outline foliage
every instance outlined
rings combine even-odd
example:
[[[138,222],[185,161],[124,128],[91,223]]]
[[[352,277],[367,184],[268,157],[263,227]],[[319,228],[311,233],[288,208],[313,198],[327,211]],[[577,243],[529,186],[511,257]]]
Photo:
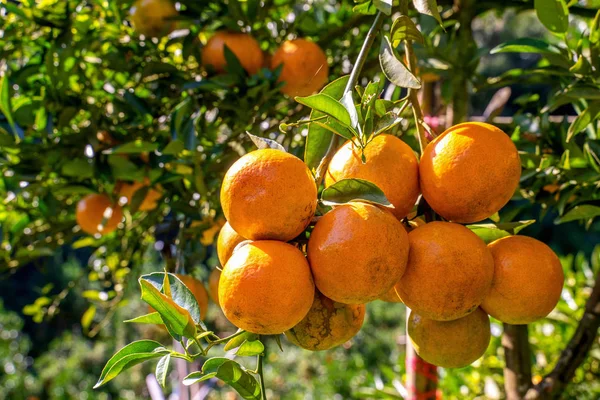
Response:
[[[511,86],[519,96],[510,103],[513,119],[503,127],[521,150],[523,172],[520,189],[510,206],[486,224],[471,228],[488,239],[522,232],[543,238],[561,252],[567,279],[562,301],[548,320],[530,327],[537,378],[550,371],[565,340],[571,335],[600,264],[598,241],[600,206],[600,146],[597,123],[600,113],[600,12],[561,0],[520,2],[512,9],[502,2],[473,6],[476,22],[518,14],[535,33],[512,38],[507,20],[499,43],[494,31],[480,43],[458,23],[462,16],[443,1],[415,1],[409,14],[398,17],[398,2],[384,1],[337,2],[319,1],[304,4],[286,1],[266,2],[264,8],[255,1],[237,2],[181,1],[178,31],[161,39],[140,38],[126,18],[132,1],[29,1],[1,3],[0,68],[0,206],[0,271],[10,277],[67,249],[88,265],[61,287],[40,285],[41,293],[27,292],[30,302],[22,312],[40,323],[61,317],[91,337],[135,315],[116,313],[138,294],[130,282],[140,275],[153,245],[161,254],[161,268],[173,271],[176,264],[201,278],[217,263],[212,241],[220,216],[218,193],[220,179],[232,161],[255,145],[244,132],[273,140],[303,158],[319,180],[322,161],[332,143],[352,139],[365,146],[372,132],[389,132],[402,137],[416,150],[424,135],[433,135],[435,130],[414,112],[405,88],[420,88],[427,73],[440,79],[441,107],[454,106],[455,120],[466,118],[468,89],[474,92],[470,107],[474,112],[496,89]],[[401,397],[404,353],[395,342],[404,327],[402,312],[377,302],[368,306],[370,321],[352,342],[331,352],[310,356],[285,344],[281,354],[271,339],[262,342],[239,334],[238,355],[257,356],[256,370],[222,359],[221,352],[185,383],[218,377],[253,399],[259,384],[254,375],[263,359],[269,390],[283,398],[303,397],[328,398]],[[40,382],[49,387],[44,393],[53,398],[100,393],[90,391],[96,376],[105,384],[119,368],[134,366],[130,358],[119,357],[120,367],[99,372],[110,350],[96,339],[93,346],[72,334],[61,335],[31,367],[31,344],[14,312],[0,312],[2,330],[16,346],[2,337],[1,358],[15,361],[0,374],[0,384],[9,395],[21,391],[41,393]],[[265,51],[272,51],[289,34],[312,38],[325,49],[331,62],[331,82],[320,94],[293,100],[279,94],[278,71],[265,68],[251,77],[232,59],[228,73],[212,76],[201,68],[201,48],[213,31],[222,28],[250,31]],[[153,305],[172,337],[193,339],[189,351],[136,349],[136,353],[161,362],[155,374],[169,387],[165,367],[177,357],[191,359],[204,357],[209,348],[226,342],[213,321],[199,321],[195,306],[176,277],[141,277],[142,299]],[[136,210],[144,193],[140,192],[125,209],[125,223],[115,233],[101,237],[84,236],[75,225],[74,208],[80,197],[93,192],[113,194],[120,181],[138,181],[146,177],[165,193],[157,209],[147,212]],[[450,398],[495,397],[503,385],[499,323],[494,325],[494,338],[485,358],[469,368],[442,372],[441,389]],[[323,207],[361,197],[384,205],[388,201],[380,190],[368,183],[350,180],[322,192]],[[596,346],[568,389],[567,396],[593,399],[598,393],[599,350]],[[368,80],[353,82],[348,91],[348,63],[356,60],[373,19],[386,18],[384,36],[373,38],[379,51],[367,51],[362,75]],[[77,288],[86,305],[74,315],[57,315],[56,306]],[[413,42],[415,57],[405,60],[405,39]],[[114,390],[114,381],[105,387],[116,396],[126,397],[126,392]],[[555,118],[575,112],[578,117],[557,123]],[[512,68],[493,69],[500,59]],[[463,116],[457,105],[465,104]]]

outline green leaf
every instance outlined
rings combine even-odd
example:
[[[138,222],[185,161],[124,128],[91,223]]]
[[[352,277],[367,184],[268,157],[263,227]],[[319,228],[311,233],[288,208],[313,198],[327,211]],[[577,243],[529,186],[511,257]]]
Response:
[[[69,185],[60,187],[52,188],[52,192],[57,196],[64,195],[84,195],[88,194],[95,193],[95,191],[89,187],[77,185]]]
[[[0,111],[6,118],[14,132],[16,133],[15,129],[15,125],[12,113],[12,108],[11,108],[9,88],[10,84],[8,78],[8,77],[5,73],[0,79]]]
[[[481,238],[485,243],[490,243],[500,238],[518,234],[524,228],[535,223],[535,220],[522,220],[524,221],[519,221],[507,223],[489,224],[483,224],[467,225],[467,227]]]
[[[168,275],[171,297],[176,304],[189,312],[194,322],[205,330],[206,328],[202,321],[200,316],[201,314],[197,301],[190,289],[186,287],[182,281],[173,274],[169,273]],[[154,286],[157,290],[162,291],[164,282],[165,274],[164,272],[154,272],[140,277],[140,280],[146,280]]]
[[[296,97],[295,99],[297,102],[336,119],[349,128],[352,128],[352,120],[350,115],[344,105],[334,98],[327,94],[322,92],[317,94],[306,97]]]
[[[246,133],[252,141],[257,147],[259,149],[268,149],[268,148],[280,150],[286,152],[285,148],[280,144],[277,141],[266,138],[260,137],[252,134],[247,131],[246,132]]]
[[[561,217],[557,218],[555,221],[556,224],[560,224],[564,223],[578,220],[596,218],[594,217],[600,216],[600,207],[591,205],[582,205],[576,206]]]
[[[194,322],[189,312],[185,309],[177,304],[170,298],[163,294],[151,283],[142,277],[139,280],[142,292],[141,298],[159,313],[169,333],[178,341],[184,336],[189,338],[194,337],[196,331]]]
[[[577,117],[569,127],[566,138],[566,142],[568,142],[576,135],[580,132],[584,130],[593,122],[600,117],[600,101],[595,101],[590,103],[586,109]]]
[[[377,9],[375,6],[373,1],[369,0],[361,3],[353,7],[353,12],[368,15],[373,15],[377,13]]]
[[[437,20],[439,24],[442,24],[442,20],[438,10],[438,8],[436,0],[413,0],[413,3],[416,10],[423,14],[425,14],[433,17]]]
[[[392,7],[392,0],[373,0],[373,3],[376,8],[383,13],[387,15],[391,15]]]
[[[184,385],[188,386],[200,381],[215,377],[219,378],[236,390],[244,399],[255,400],[260,400],[261,396],[261,391],[259,382],[245,368],[235,361],[220,357],[215,357],[206,361],[202,367],[202,371],[193,373],[184,378]]]
[[[158,312],[153,312],[148,314],[136,317],[132,319],[126,320],[123,322],[128,323],[153,324],[163,324],[163,321]]]
[[[84,331],[87,332],[88,329],[91,324],[96,313],[96,306],[92,304],[88,308],[84,313],[82,316],[81,320],[81,324]]]
[[[170,352],[163,347],[161,343],[151,340],[140,340],[129,344],[121,349],[114,355],[109,360],[103,369],[99,379],[93,389],[97,388],[111,380],[117,376],[123,371],[147,360],[160,357]]]
[[[402,118],[396,113],[391,111],[385,114],[377,123],[374,130],[374,136],[384,132],[388,131],[401,122],[403,118]]]
[[[143,185],[143,186],[136,190],[133,195],[129,204],[129,207],[132,214],[133,214],[138,211],[139,208],[145,199],[150,189],[150,187],[146,185]]]
[[[155,372],[156,378],[159,383],[161,387],[166,388],[166,379],[168,372],[171,355],[170,354],[166,354],[158,361]]]
[[[304,160],[311,171],[315,172],[326,153],[333,138],[333,132],[314,122],[309,124],[305,147]],[[349,78],[348,74],[335,80],[324,87],[320,93],[324,93],[334,98],[341,98]],[[310,115],[310,119],[312,120],[327,115],[314,109]],[[329,125],[334,120],[332,119],[324,124]],[[351,131],[347,131],[351,137],[352,135]]]
[[[106,154],[138,154],[146,152],[150,152],[159,148],[157,143],[146,142],[141,140],[136,140],[131,142],[126,143],[111,149],[104,150],[103,153]]]
[[[340,100],[340,102],[344,107],[347,111],[350,117],[351,123],[352,128],[358,128],[359,117],[354,103],[352,91],[349,91],[344,94]]]
[[[239,348],[236,352],[236,356],[254,356],[263,353],[265,348],[262,342],[258,340],[250,341],[246,340]]]
[[[227,64],[225,68],[227,72],[240,78],[243,82],[244,79],[245,81],[246,73],[241,63],[238,58],[232,50],[225,44],[223,46],[224,56]]]
[[[388,37],[384,36],[381,45],[379,56],[381,67],[386,77],[395,85],[399,87],[417,89],[421,88],[421,84],[417,78],[409,71],[405,65],[396,58],[392,47]]]
[[[77,159],[70,160],[63,164],[61,170],[62,174],[66,176],[79,178],[81,179],[85,179],[93,177],[94,171],[94,167],[91,160],[80,158],[75,158]]]
[[[382,190],[373,183],[366,180],[353,178],[349,179],[343,179],[324,189],[321,195],[322,202],[326,205],[339,205],[358,200],[376,204],[388,207],[392,207],[392,205],[386,197]]]
[[[337,123],[334,119],[326,122],[316,121],[311,122],[311,124],[315,124],[330,132],[338,135],[348,140],[352,140],[355,136],[350,132],[341,124]]]
[[[404,15],[400,15],[394,22],[391,29],[390,38],[392,45],[394,48],[398,47],[403,40],[408,40],[423,44],[424,43],[424,39],[421,33],[410,17]]]
[[[245,332],[229,340],[224,347],[224,350],[227,351],[236,348],[240,346],[246,341],[253,341],[258,339],[258,335],[249,332]]]
[[[527,53],[561,55],[562,54],[559,48],[545,41],[531,38],[521,38],[508,41],[497,46],[490,51],[490,54],[505,53]]]
[[[183,379],[182,383],[186,386],[190,386],[199,382],[207,380],[213,378],[217,376],[217,372],[212,372],[208,374],[204,374],[200,371],[196,371],[189,374]]]
[[[568,28],[568,20],[569,12],[566,4],[564,0],[534,0],[534,5],[538,18],[547,29],[555,33],[565,33]]]
[[[172,155],[176,156],[180,153],[185,149],[185,145],[184,144],[181,140],[177,139],[170,141],[168,145],[162,150],[162,154],[165,155]]]

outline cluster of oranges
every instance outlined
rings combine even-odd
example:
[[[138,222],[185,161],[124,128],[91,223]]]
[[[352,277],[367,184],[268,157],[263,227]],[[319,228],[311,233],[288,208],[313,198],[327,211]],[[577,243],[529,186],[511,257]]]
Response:
[[[208,69],[218,73],[224,72],[227,64],[224,49],[226,45],[239,60],[243,68],[251,75],[256,74],[261,68],[265,67],[274,69],[283,64],[282,70],[279,77],[279,82],[285,82],[281,89],[283,93],[292,96],[307,96],[321,89],[328,80],[328,65],[326,55],[318,45],[305,39],[288,40],[282,44],[272,57],[263,53],[258,42],[249,34],[236,32],[218,31],[210,38],[202,50],[202,64]],[[176,28],[175,17],[179,14],[171,0],[138,0],[132,8],[131,13],[131,21],[134,28],[139,33],[149,37],[158,37],[166,35]]]
[[[385,134],[372,137],[363,150],[350,141],[340,148],[329,165],[325,180],[325,187],[347,178],[360,178],[376,183],[393,205],[393,209],[362,201],[353,201],[337,206],[320,217],[314,217],[317,206],[317,187],[311,173],[301,160],[281,150],[261,149],[245,154],[226,172],[221,191],[221,203],[227,222],[219,234],[217,246],[219,260],[223,266],[218,285],[218,300],[226,317],[237,327],[258,334],[278,334],[284,332],[290,341],[308,350],[324,350],[346,342],[360,330],[365,316],[365,304],[374,300],[403,302],[411,311],[408,321],[408,334],[418,354],[428,362],[444,367],[463,367],[473,362],[485,352],[490,339],[489,315],[509,324],[526,324],[544,317],[554,308],[561,294],[564,276],[559,259],[548,246],[534,239],[521,236],[504,237],[488,245],[463,224],[481,221],[498,212],[510,199],[518,186],[521,168],[517,150],[508,136],[496,127],[481,123],[465,123],[452,127],[428,144],[419,162],[410,147],[397,137]],[[441,220],[426,223],[412,211],[420,194]]]

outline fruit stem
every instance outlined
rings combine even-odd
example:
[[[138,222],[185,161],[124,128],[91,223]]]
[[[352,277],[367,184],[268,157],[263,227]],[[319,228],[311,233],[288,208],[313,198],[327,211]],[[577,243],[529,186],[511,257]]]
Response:
[[[418,97],[417,91],[413,89],[408,89],[408,99],[412,106],[417,132],[417,138],[419,143],[421,155],[428,143],[428,142],[422,122],[424,120]],[[413,50],[412,41],[405,39],[404,43],[407,62],[409,71],[415,76],[417,60]],[[408,2],[405,1],[400,3],[402,8],[401,13],[408,16]]]
[[[264,353],[260,353],[257,357],[257,374],[259,375],[261,390],[261,399],[263,400],[267,400],[266,394],[266,390],[264,376],[263,368],[264,358]],[[260,336],[259,339],[260,341]]]
[[[361,72],[364,66],[368,53],[374,42],[377,35],[383,24],[383,12],[378,12],[368,32],[349,77],[343,93],[342,98],[356,86]],[[315,176],[315,181],[318,187],[320,186],[323,180],[329,164],[339,145],[340,136],[334,134],[326,153],[318,167]]]

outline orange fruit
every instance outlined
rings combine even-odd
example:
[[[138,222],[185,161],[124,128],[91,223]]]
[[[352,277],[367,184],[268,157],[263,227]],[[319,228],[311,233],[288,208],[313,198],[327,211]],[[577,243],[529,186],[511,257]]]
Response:
[[[204,319],[208,310],[208,294],[202,282],[189,275],[175,274],[184,284],[192,293],[196,299],[200,310],[200,315],[201,319]],[[148,306],[149,313],[156,312],[155,308]]]
[[[127,203],[130,204],[135,193],[139,190],[145,187],[150,185],[149,178],[146,177],[143,182],[123,183],[122,184],[119,190],[119,196],[127,198]],[[149,188],[145,197],[139,205],[138,210],[143,211],[150,211],[156,208],[158,200],[163,196],[160,190],[160,186],[156,186],[158,190],[151,188]]]
[[[323,295],[317,290],[315,294],[311,309],[301,322],[289,330],[285,332],[286,337],[294,344],[305,349],[314,351],[327,350],[346,342],[356,335],[361,328],[364,320],[365,312],[366,308],[364,304],[349,305],[336,302]]]
[[[266,335],[282,333],[298,324],[306,315],[312,306],[315,288],[308,263],[302,252],[292,245],[276,241],[255,241],[240,247],[227,262],[222,272],[218,289],[221,308],[229,321],[239,328],[253,333]]]
[[[101,194],[89,194],[83,198],[77,203],[76,212],[76,221],[84,232],[94,235],[98,233],[103,234],[107,234],[113,232],[117,227],[123,216],[121,207],[117,204],[112,204],[108,196]]]
[[[234,250],[238,244],[246,240],[246,239],[237,233],[231,226],[227,221],[221,229],[218,236],[217,241],[217,253],[220,264],[224,266],[233,253]]]
[[[202,62],[205,67],[209,67],[219,73],[225,72],[227,64],[225,56],[224,47],[227,46],[236,56],[239,60],[243,68],[251,75],[255,74],[262,68],[264,56],[259,44],[250,34],[224,31],[218,31],[208,41],[202,50]]]
[[[397,292],[394,286],[387,292],[378,298],[380,299],[379,300],[392,303],[402,303],[402,301]]]
[[[308,257],[317,287],[324,295],[335,301],[347,304],[362,304],[376,299],[390,290],[403,274],[405,269],[409,250],[407,233],[400,222],[389,212],[367,203],[352,202],[337,207],[320,218],[310,236],[308,244]]]
[[[488,245],[494,260],[494,277],[491,290],[483,302],[482,308],[493,317],[508,324],[527,324],[545,317],[553,310],[560,298],[564,281],[564,274],[559,258],[547,245],[535,239],[524,236],[511,236],[498,239]]]
[[[218,289],[221,273],[221,272],[218,268],[214,268],[209,277],[209,293],[212,300],[219,306]]]
[[[399,138],[386,134],[376,135],[366,146],[363,152],[367,163],[362,163],[362,150],[350,140],[336,152],[329,165],[325,178],[325,186],[327,187],[342,179],[357,178],[371,181],[379,187],[394,206],[393,214],[400,219],[406,216],[414,206],[419,194],[418,161],[412,149]]]
[[[132,25],[136,32],[147,37],[161,37],[169,34],[176,28],[176,21],[172,19],[178,15],[176,8],[171,0],[137,0],[130,11]]]
[[[407,332],[417,354],[427,362],[445,368],[460,368],[468,366],[484,354],[489,344],[491,335],[489,317],[481,308],[477,308],[474,312],[453,321],[437,321],[421,316],[412,310],[408,321]]]
[[[480,305],[490,289],[494,272],[493,259],[486,245],[478,236],[462,225],[446,222],[432,222],[415,229],[408,233],[410,248],[406,271],[395,287],[404,304],[423,317],[441,321],[455,320],[472,312]]]
[[[281,90],[285,94],[292,97],[297,96],[308,96],[318,91],[327,83],[328,79],[329,70],[326,56],[322,49],[315,43],[304,39],[296,39],[283,42],[272,58],[271,65],[272,69],[276,68],[281,64],[283,64],[282,70],[278,80],[285,83]]]
[[[271,149],[262,149],[248,153],[234,163],[225,175],[221,190],[221,205],[226,218],[233,229],[243,237],[254,240],[271,239],[285,241],[291,240],[300,234],[310,222],[316,209],[317,201],[317,189],[311,173],[305,164],[298,158],[281,150]]]
[[[518,186],[521,170],[520,160],[516,147],[507,135],[496,127],[485,123],[469,122],[456,125],[446,130],[425,148],[420,161],[420,184],[424,198],[432,208],[445,219],[461,223],[470,223],[480,221],[489,217],[501,209],[510,199]]]

